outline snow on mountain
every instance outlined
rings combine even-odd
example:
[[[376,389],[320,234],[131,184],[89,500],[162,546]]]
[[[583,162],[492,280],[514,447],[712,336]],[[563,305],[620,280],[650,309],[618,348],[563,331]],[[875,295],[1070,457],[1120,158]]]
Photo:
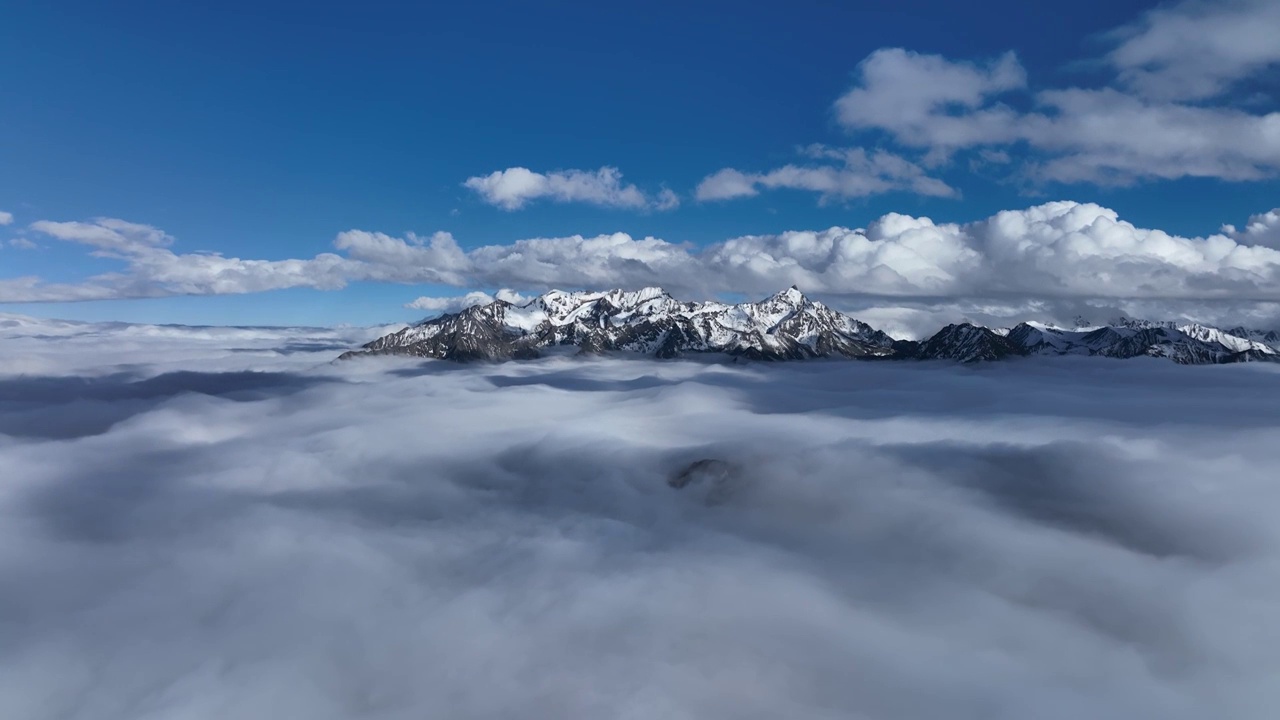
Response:
[[[1266,331],[1246,328],[1238,326],[1226,331],[1228,334],[1263,344],[1280,353],[1280,333],[1274,330]]]
[[[539,357],[548,348],[567,345],[588,353],[629,352],[671,358],[693,353],[718,353],[758,360],[787,360],[825,357],[875,359],[943,359],[964,362],[992,361],[1019,356],[1078,355],[1117,358],[1164,357],[1182,364],[1207,364],[1280,359],[1280,336],[1241,329],[1226,331],[1208,326],[1123,319],[1101,327],[1060,328],[1028,321],[1009,328],[988,328],[967,323],[949,325],[922,342],[901,341],[808,298],[794,286],[755,303],[680,302],[660,288],[650,287],[634,291],[574,292],[552,290],[519,306],[500,300],[437,317],[378,339],[342,357],[373,354],[394,354],[457,360],[501,360]]]

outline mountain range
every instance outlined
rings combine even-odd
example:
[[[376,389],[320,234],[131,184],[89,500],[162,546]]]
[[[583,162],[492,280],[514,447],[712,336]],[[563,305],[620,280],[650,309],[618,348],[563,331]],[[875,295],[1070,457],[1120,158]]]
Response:
[[[519,305],[497,300],[430,319],[382,337],[340,357],[346,359],[360,356],[393,354],[462,361],[532,359],[556,349],[590,353],[634,353],[664,358],[710,353],[755,360],[791,360],[815,358],[843,358],[873,360],[946,359],[963,362],[991,361],[1023,356],[1082,355],[1114,358],[1163,357],[1182,364],[1216,364],[1249,361],[1280,361],[1280,334],[1239,328],[1224,330],[1197,324],[1182,324],[1122,319],[1109,324],[1065,329],[1028,321],[1009,328],[990,328],[966,323],[949,325],[923,341],[900,340],[814,300],[792,287],[756,303],[681,302],[660,288],[645,288],[637,291],[571,292],[553,290]]]

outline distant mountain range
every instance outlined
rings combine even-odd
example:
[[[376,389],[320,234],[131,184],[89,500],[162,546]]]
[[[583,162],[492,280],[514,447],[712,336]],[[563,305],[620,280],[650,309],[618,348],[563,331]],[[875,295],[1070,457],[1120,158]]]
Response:
[[[555,347],[585,353],[635,353],[662,358],[711,353],[757,360],[791,360],[828,357],[873,360],[946,359],[962,362],[990,361],[1023,356],[1080,355],[1116,358],[1165,357],[1182,364],[1214,364],[1253,361],[1280,361],[1280,334],[1239,328],[1225,330],[1201,325],[1122,320],[1102,326],[1067,329],[1027,322],[999,330],[965,323],[947,326],[925,341],[896,340],[885,333],[808,298],[794,286],[761,301],[735,304],[679,301],[658,287],[635,291],[567,292],[553,290],[520,305],[499,300],[430,319],[365,344],[362,350],[345,353],[340,358],[392,354],[463,361],[537,358]]]

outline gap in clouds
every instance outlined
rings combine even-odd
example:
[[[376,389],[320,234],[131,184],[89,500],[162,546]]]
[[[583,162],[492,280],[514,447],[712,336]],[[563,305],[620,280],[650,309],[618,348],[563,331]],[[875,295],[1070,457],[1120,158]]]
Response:
[[[1067,358],[984,366],[815,362],[774,365],[567,359],[473,366],[383,358],[335,365],[327,352],[277,352],[290,344],[333,341],[332,331],[28,326],[2,330],[0,414],[0,586],[0,715],[25,718],[254,717],[268,714],[315,717],[749,717],[1266,718],[1277,701],[1280,538],[1269,512],[1279,498],[1274,402],[1280,375],[1270,366],[1182,367],[1158,361],[1113,362]],[[43,412],[45,424],[82,415],[84,402],[128,410],[96,432],[39,437],[5,432]],[[734,473],[672,489],[668,478],[703,457],[732,462]],[[122,346],[103,359],[94,352],[114,338]]]

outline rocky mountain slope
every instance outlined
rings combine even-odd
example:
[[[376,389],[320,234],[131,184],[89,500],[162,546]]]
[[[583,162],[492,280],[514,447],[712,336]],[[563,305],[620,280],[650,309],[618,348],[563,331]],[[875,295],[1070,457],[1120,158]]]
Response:
[[[671,359],[690,354],[716,353],[756,360],[790,360],[827,357],[858,359],[945,359],[963,362],[991,361],[1023,356],[1082,355],[1116,358],[1164,357],[1185,365],[1280,360],[1280,335],[1238,328],[1228,331],[1201,325],[1122,320],[1105,326],[1065,329],[1025,321],[1009,329],[993,329],[965,323],[947,326],[923,342],[899,340],[809,298],[793,287],[756,303],[680,302],[658,287],[635,291],[579,292],[550,291],[520,306],[499,300],[435,318],[389,334],[341,357],[392,354],[466,361],[534,358],[555,347],[575,348],[584,353],[627,352]]]

